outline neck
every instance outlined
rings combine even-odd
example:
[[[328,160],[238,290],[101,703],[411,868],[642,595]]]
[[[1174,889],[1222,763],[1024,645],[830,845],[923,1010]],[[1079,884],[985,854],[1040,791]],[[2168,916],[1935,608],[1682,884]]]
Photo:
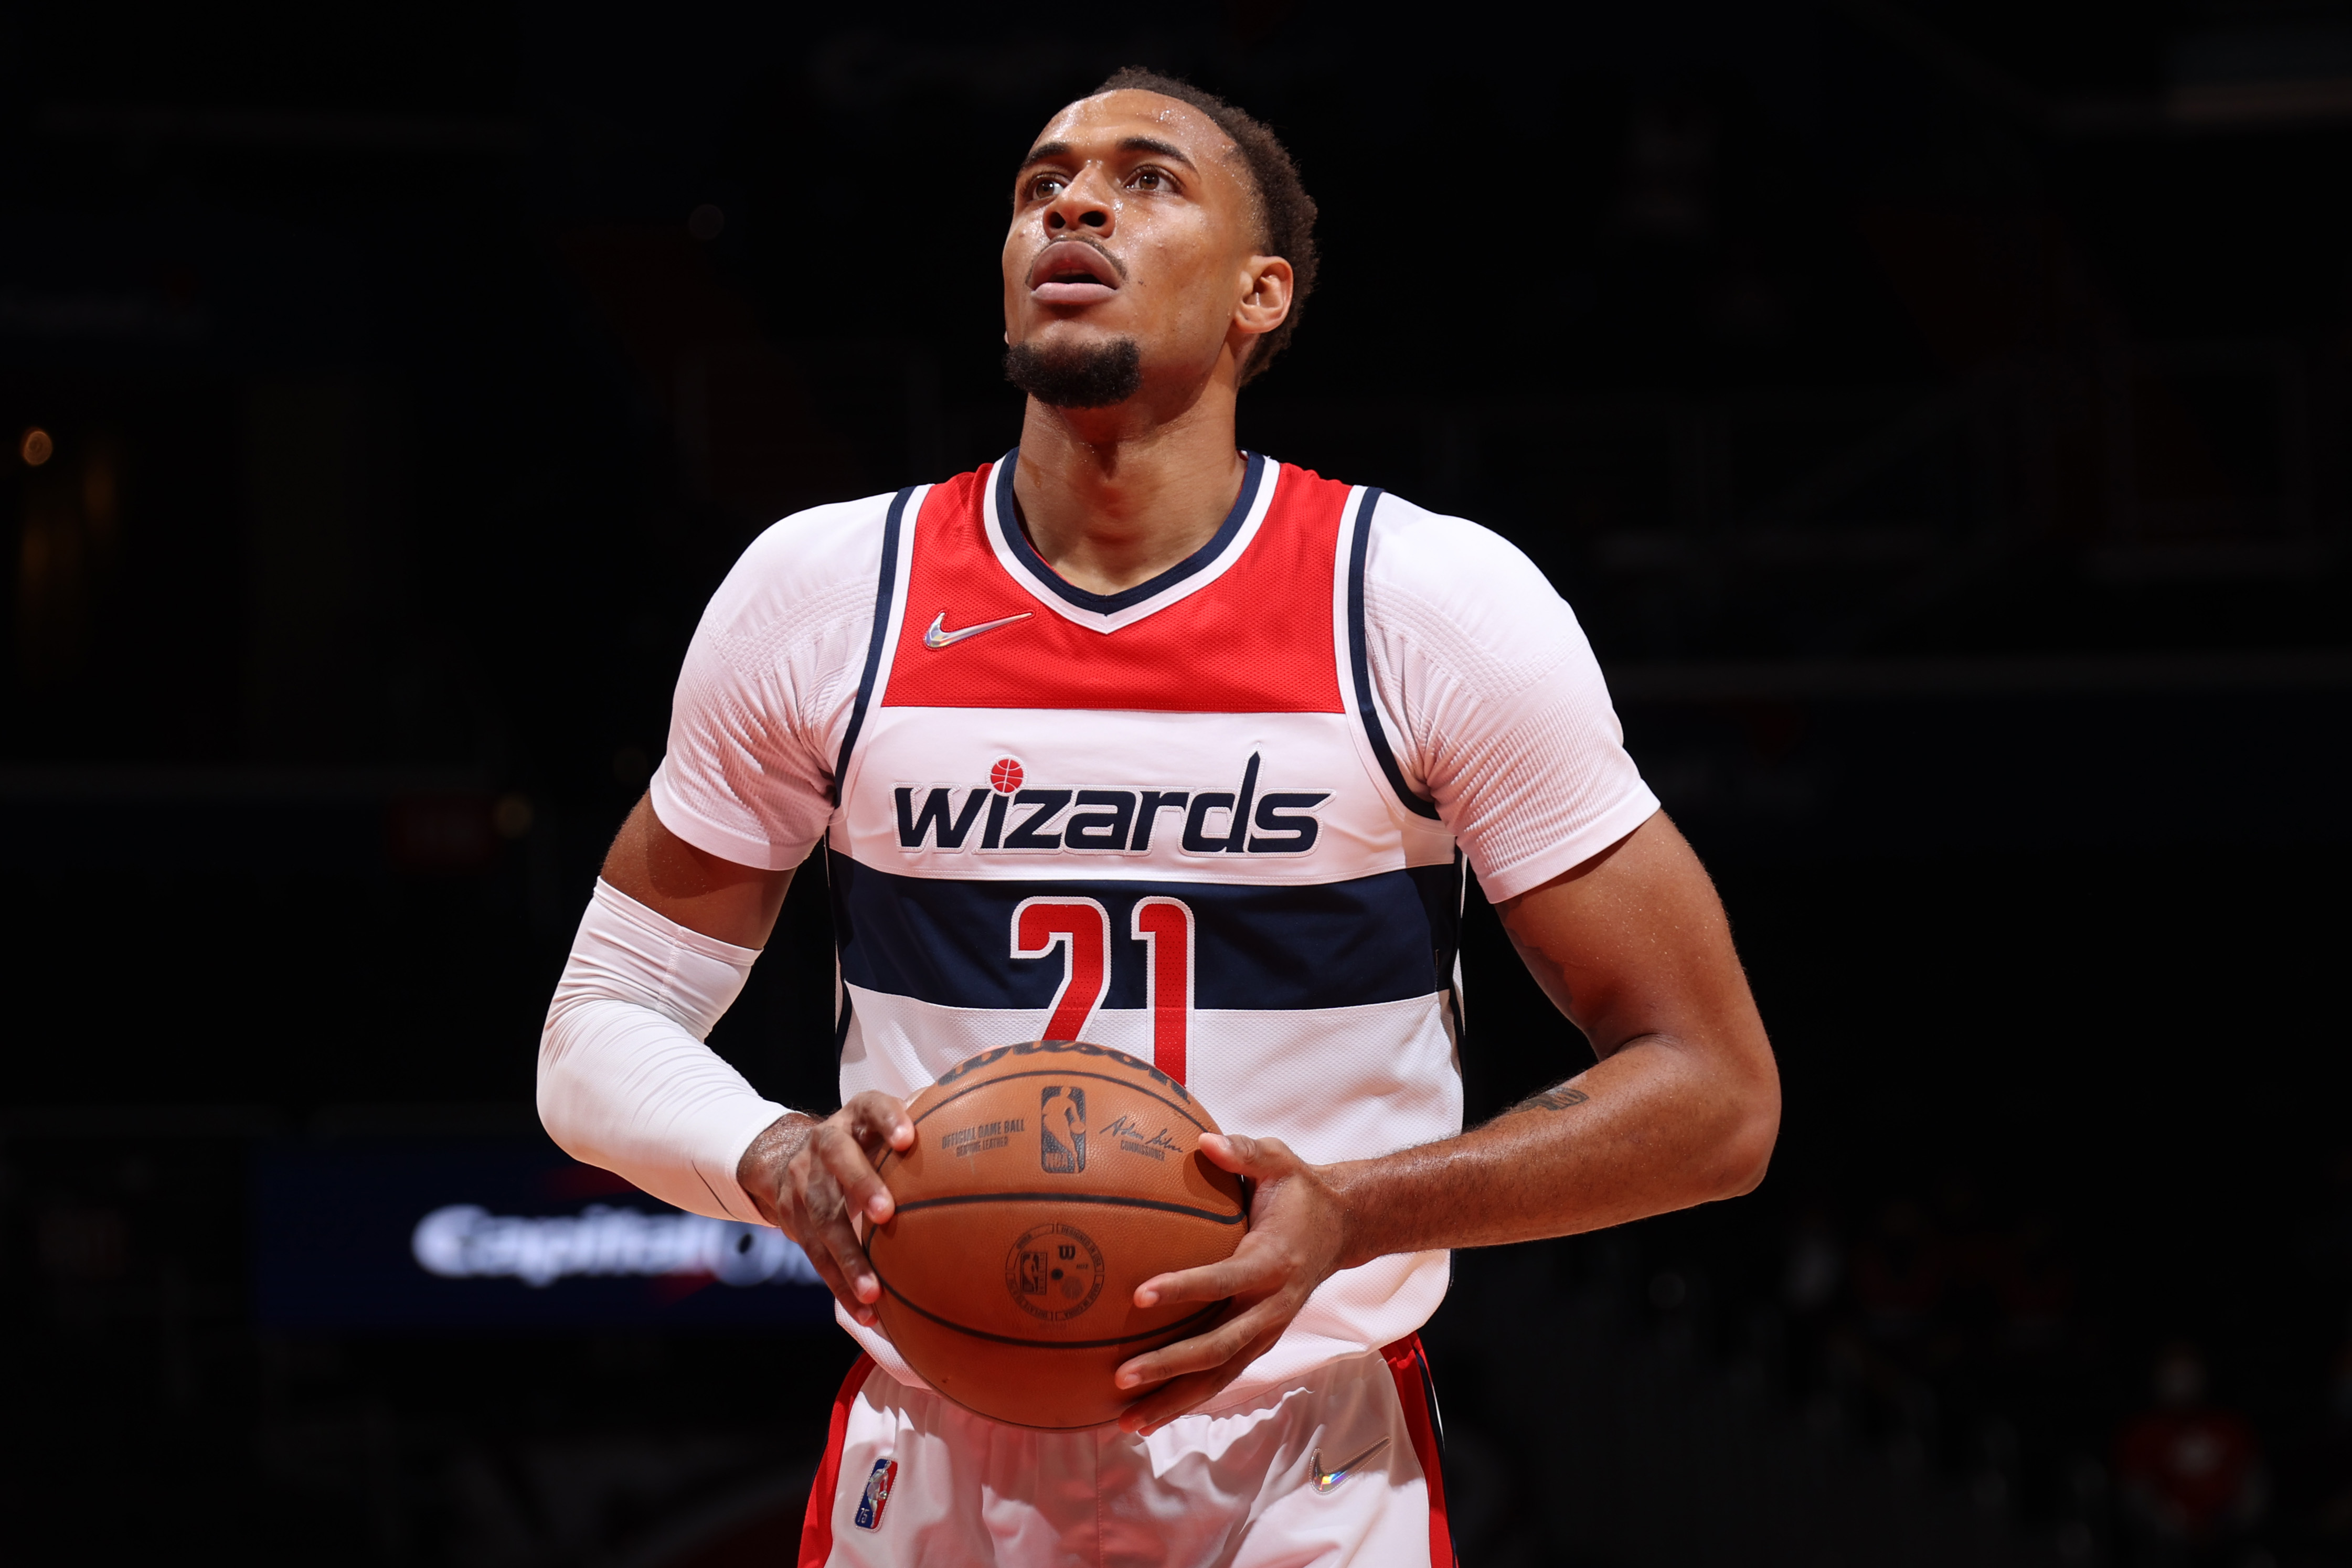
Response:
[[[1060,410],[1029,400],[1013,485],[1029,538],[1044,560],[1074,587],[1110,594],[1148,580],[1193,553],[1213,536],[1235,503],[1246,469],[1234,441],[1234,389],[1225,378],[1215,378],[1180,411],[1164,419],[1145,406],[1145,397],[1110,409]]]

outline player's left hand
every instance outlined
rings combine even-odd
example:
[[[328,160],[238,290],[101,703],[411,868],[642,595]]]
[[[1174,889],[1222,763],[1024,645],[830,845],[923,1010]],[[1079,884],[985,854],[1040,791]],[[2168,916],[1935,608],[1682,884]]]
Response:
[[[1317,1287],[1339,1267],[1345,1247],[1347,1207],[1320,1168],[1303,1161],[1277,1139],[1204,1134],[1198,1147],[1213,1164],[1253,1182],[1249,1230],[1230,1258],[1216,1264],[1153,1277],[1136,1289],[1135,1304],[1146,1308],[1166,1301],[1215,1302],[1231,1298],[1233,1306],[1214,1329],[1125,1362],[1115,1374],[1118,1386],[1129,1391],[1161,1385],[1129,1406],[1118,1423],[1128,1432],[1145,1435],[1214,1396],[1277,1341]]]

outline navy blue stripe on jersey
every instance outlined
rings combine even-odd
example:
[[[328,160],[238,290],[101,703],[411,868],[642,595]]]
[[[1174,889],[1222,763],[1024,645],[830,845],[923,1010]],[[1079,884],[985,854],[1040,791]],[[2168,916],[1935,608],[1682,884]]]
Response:
[[[876,870],[827,849],[842,977],[850,985],[945,1006],[993,1009],[1041,1009],[1052,1004],[1065,969],[1060,949],[1033,960],[1011,957],[1013,912],[1024,898],[1091,898],[1103,905],[1110,921],[1110,975],[1105,1008],[1139,1010],[1146,1006],[1149,946],[1131,937],[1133,906],[1147,895],[1174,896],[1191,907],[1195,921],[1194,1006],[1203,1009],[1264,1010],[1326,1009],[1423,997],[1450,989],[1458,922],[1460,873],[1453,862],[1334,883],[1302,885],[1076,880],[972,881],[907,877]]]
[[[1444,895],[1448,898],[1454,924],[1439,925],[1447,935],[1435,954],[1435,964],[1452,1011],[1455,1040],[1460,1040],[1467,1034],[1461,989],[1456,984],[1460,916],[1466,904],[1466,877],[1465,855],[1457,844],[1454,852],[1450,879],[1444,885]],[[1435,888],[1436,878],[1425,879],[1424,888]]]
[[[1382,493],[1379,487],[1366,487],[1360,504],[1349,565],[1349,631],[1350,655],[1360,715],[1367,732],[1370,746],[1392,790],[1408,809],[1427,819],[1435,820],[1440,816],[1434,803],[1412,794],[1403,779],[1377,714],[1369,668],[1364,589],[1370,535],[1375,507]]]
[[[914,488],[900,489],[893,500],[887,516],[881,558],[878,589],[867,653],[835,769],[832,795],[833,804],[839,806],[841,781],[846,775],[852,753],[862,728],[878,675],[891,615],[903,513]]]
[[[1249,453],[1244,483],[1230,512],[1213,537],[1187,558],[1146,581],[1113,594],[1097,594],[1069,584],[1039,557],[1020,525],[1013,484],[1018,447],[1000,460],[995,476],[998,528],[1007,547],[1037,580],[1076,607],[1106,615],[1144,601],[1197,573],[1218,560],[1245,523],[1265,476],[1266,465],[1263,455]]]

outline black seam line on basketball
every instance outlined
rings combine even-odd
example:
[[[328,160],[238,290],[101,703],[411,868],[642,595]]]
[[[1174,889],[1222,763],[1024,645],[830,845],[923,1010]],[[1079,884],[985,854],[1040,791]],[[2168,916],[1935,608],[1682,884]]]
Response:
[[[1021,1079],[1046,1078],[1055,1079],[1087,1078],[1108,1082],[1142,1093],[1167,1106],[1203,1133],[1210,1131],[1205,1124],[1176,1103],[1154,1091],[1137,1084],[1130,1080],[1087,1070],[1035,1070],[998,1075],[957,1091],[915,1119],[917,1125],[967,1095],[995,1084]]]
[[[935,1323],[968,1336],[1020,1347],[1052,1350],[1084,1350],[1108,1348],[1185,1330],[1223,1309],[1224,1301],[1215,1302],[1185,1318],[1156,1329],[1099,1340],[1063,1342],[1026,1339],[968,1327],[924,1309],[888,1284],[877,1270],[877,1277],[887,1291],[911,1311]]]
[[[1440,815],[1434,803],[1416,796],[1409,789],[1381,725],[1369,671],[1365,599],[1365,577],[1370,534],[1375,509],[1382,492],[1379,486],[1367,487],[1358,509],[1355,531],[1350,547],[1348,613],[1350,659],[1361,721],[1370,747],[1392,790],[1409,810],[1434,821]]]
[[[995,1084],[1021,1079],[1059,1079],[1089,1078],[1129,1089],[1157,1101],[1205,1134],[1210,1128],[1184,1108],[1153,1090],[1138,1085],[1131,1080],[1089,1070],[1056,1070],[1041,1069],[998,1075],[959,1090],[914,1119],[917,1126],[965,1096]],[[903,1154],[886,1147],[876,1165],[877,1176],[893,1158],[903,1161]]]
[[[838,756],[831,792],[833,805],[840,805],[842,783],[864,722],[878,674],[894,600],[895,578],[904,509],[915,486],[909,486],[898,492],[887,514],[876,610],[864,668]]]
[[[1106,1194],[1091,1194],[1046,1191],[1021,1191],[1017,1192],[954,1195],[898,1203],[895,1211],[901,1215],[928,1208],[1001,1202],[1045,1202],[1143,1208],[1199,1218],[1223,1225],[1244,1224],[1246,1215],[1238,1211],[1229,1216],[1207,1209],[1160,1200]]]

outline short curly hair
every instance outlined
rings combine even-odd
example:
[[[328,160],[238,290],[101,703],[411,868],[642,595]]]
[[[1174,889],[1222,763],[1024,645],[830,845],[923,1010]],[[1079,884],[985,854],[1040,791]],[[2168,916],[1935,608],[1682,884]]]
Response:
[[[1270,128],[1245,111],[1186,81],[1140,67],[1126,67],[1113,73],[1089,97],[1118,90],[1142,90],[1174,99],[1200,110],[1233,141],[1249,174],[1259,224],[1262,253],[1288,260],[1294,276],[1290,308],[1282,324],[1260,339],[1243,370],[1240,383],[1244,385],[1263,372],[1290,340],[1317,277],[1319,262],[1313,231],[1318,209],[1306,190],[1291,155]]]

